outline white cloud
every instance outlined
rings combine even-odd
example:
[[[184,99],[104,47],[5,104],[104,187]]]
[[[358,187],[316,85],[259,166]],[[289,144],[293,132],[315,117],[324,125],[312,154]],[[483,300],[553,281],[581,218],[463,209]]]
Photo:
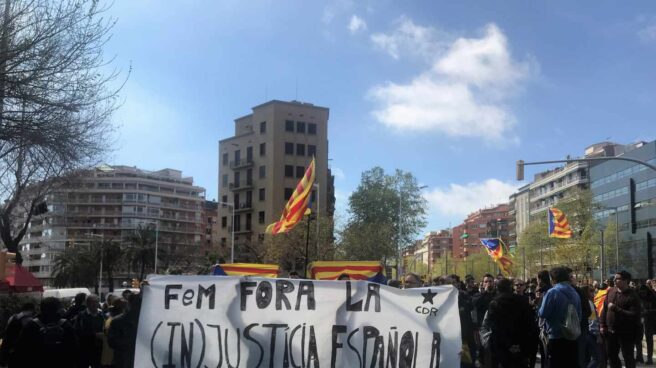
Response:
[[[433,28],[420,26],[416,24],[409,18],[403,16],[395,21],[396,28],[391,34],[377,33],[372,35],[371,39],[375,46],[387,53],[395,59],[401,58],[401,53],[420,56],[431,59],[440,49],[444,49],[450,36]]]
[[[339,168],[335,167],[332,167],[331,170],[332,175],[334,175],[336,179],[340,180],[344,180],[346,177],[346,176],[343,170]]]
[[[515,192],[520,185],[501,181],[496,179],[489,179],[483,182],[474,182],[463,185],[457,184],[450,184],[448,188],[436,188],[426,192],[424,196],[429,203],[431,210],[445,216],[451,216],[455,215],[464,217],[473,212],[484,207],[508,202],[511,194]]]
[[[364,31],[367,29],[367,25],[365,21],[361,18],[354,14],[351,18],[348,27],[349,31],[353,34],[357,33],[359,31]]]
[[[527,79],[537,70],[532,60],[521,62],[513,60],[504,34],[495,24],[488,25],[480,38],[459,38],[444,47],[443,40],[434,37],[441,32],[428,28],[414,25],[410,19],[404,19],[392,35],[379,35],[371,38],[377,46],[381,47],[393,57],[399,59],[402,47],[408,47],[423,55],[432,55],[429,69],[419,74],[407,83],[388,82],[371,88],[368,95],[380,106],[372,112],[378,121],[391,128],[407,131],[436,131],[452,137],[477,137],[490,141],[518,141],[511,131],[517,120],[506,105],[507,100],[518,88],[521,82]]]
[[[652,24],[652,25],[647,26],[638,31],[638,36],[642,42],[656,42],[656,24]]]

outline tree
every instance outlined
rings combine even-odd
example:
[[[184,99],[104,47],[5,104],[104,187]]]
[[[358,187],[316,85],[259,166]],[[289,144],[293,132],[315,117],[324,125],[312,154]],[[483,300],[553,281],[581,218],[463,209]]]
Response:
[[[109,292],[114,292],[114,277],[115,271],[120,270],[123,259],[123,250],[118,242],[107,240],[102,240],[100,246],[95,248],[102,248],[102,259],[103,271],[106,276],[109,287]]]
[[[346,258],[354,260],[380,260],[397,257],[401,248],[405,245],[411,244],[420,230],[427,225],[425,220],[427,203],[421,194],[421,190],[417,183],[416,179],[411,173],[397,170],[394,175],[386,175],[383,169],[379,167],[375,167],[363,173],[360,184],[356,190],[349,198],[349,211],[350,217],[341,234],[342,246]]]
[[[146,269],[154,269],[155,245],[155,230],[146,228],[140,226],[124,240],[128,245],[125,249],[124,253],[126,261],[135,268],[139,270],[139,280],[144,280]]]
[[[114,19],[104,16],[105,8],[99,7],[96,0],[67,0],[55,2],[47,0],[5,0],[0,10],[0,204],[0,237],[9,251],[16,252],[36,207],[59,181],[55,179],[63,175],[96,164],[108,148],[107,143],[113,127],[108,120],[117,106],[118,92],[122,86],[115,87],[116,72],[105,73],[109,63],[103,59],[103,47],[114,24]],[[18,217],[25,220],[19,224],[14,223]]]
[[[82,244],[74,244],[58,254],[54,260],[53,271],[53,282],[55,287],[75,287],[79,286],[92,287],[97,286],[97,278],[99,270],[98,253],[93,251],[90,245]]]
[[[334,240],[332,236],[333,232],[333,217],[319,216],[318,221],[314,214],[310,216],[304,216],[303,221],[286,234],[266,235],[263,246],[263,261],[269,263],[277,263],[283,270],[294,271],[301,271],[305,269],[305,250],[307,243],[308,255],[308,264],[317,260],[335,260],[336,250]]]

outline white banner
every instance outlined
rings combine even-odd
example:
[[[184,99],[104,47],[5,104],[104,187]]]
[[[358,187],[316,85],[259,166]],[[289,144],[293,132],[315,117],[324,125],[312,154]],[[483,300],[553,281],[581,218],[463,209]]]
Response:
[[[329,281],[203,276],[154,276],[144,288],[136,348],[135,367],[171,368],[176,367],[212,368],[217,367],[311,367],[397,367],[401,368],[430,367],[459,367],[461,340],[457,290],[449,286],[402,290],[364,281]]]

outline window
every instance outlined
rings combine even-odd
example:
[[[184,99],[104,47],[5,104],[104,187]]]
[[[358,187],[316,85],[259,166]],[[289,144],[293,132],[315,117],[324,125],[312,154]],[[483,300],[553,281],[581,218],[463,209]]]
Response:
[[[221,226],[222,228],[226,228],[227,226],[227,216],[223,216],[221,219]]]
[[[260,133],[266,133],[266,121],[262,121],[264,122],[260,122]]]
[[[265,222],[265,212],[263,211],[259,211],[258,214],[258,223],[260,224],[264,224]]]
[[[289,155],[293,155],[294,153],[294,143],[286,142],[285,143],[285,154]]]
[[[253,147],[247,147],[247,162],[252,162],[253,158]]]
[[[296,178],[302,178],[304,175],[304,167],[300,166],[296,166]]]
[[[235,164],[238,164],[240,160],[240,150],[236,150],[234,153],[234,160]]]
[[[313,157],[311,156],[316,156],[316,145],[308,145],[307,148],[307,152],[308,156]]]
[[[247,230],[251,230],[252,215],[251,213],[247,213],[246,215],[246,219],[245,228]]]
[[[265,156],[266,152],[266,143],[261,143],[259,147],[260,156]]]
[[[308,134],[312,135],[316,135],[316,124],[314,123],[308,123]]]
[[[305,133],[305,122],[302,122],[298,121],[296,127],[296,132],[299,133]]]
[[[305,156],[305,145],[303,144],[297,144],[296,147],[296,154],[299,156]]]
[[[248,168],[246,172],[246,185],[251,185],[253,184],[252,173],[252,169]]]
[[[240,185],[240,173],[239,171],[235,171],[234,174],[234,184],[233,182],[234,188],[238,188]]]
[[[291,165],[285,165],[285,177],[294,177],[294,167]]]
[[[259,199],[260,201],[264,201],[265,199],[265,188],[260,188],[259,191]]]
[[[234,231],[238,232],[241,231],[241,226],[240,215],[238,214],[237,213],[234,217]]]
[[[228,158],[228,153],[223,153],[222,156],[222,164],[224,165],[228,165],[229,157]]]
[[[285,131],[288,132],[294,132],[294,121],[288,120],[286,120],[285,123]]]
[[[284,188],[284,198],[286,202],[290,197],[291,197],[293,193],[293,189],[291,188]]]
[[[228,201],[228,197],[227,195],[223,195],[222,197],[222,201],[223,203],[227,203]]]
[[[259,178],[262,179],[266,177],[266,165],[265,167],[264,165],[259,167]]]
[[[227,187],[228,185],[228,176],[227,174],[223,174],[222,177],[222,185],[223,187]]]

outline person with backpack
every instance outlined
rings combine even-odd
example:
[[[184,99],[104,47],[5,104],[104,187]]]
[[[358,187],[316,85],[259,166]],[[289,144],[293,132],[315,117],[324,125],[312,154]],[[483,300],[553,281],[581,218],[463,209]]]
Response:
[[[628,286],[632,276],[626,271],[620,271],[615,276],[614,281],[615,287],[610,289],[607,294],[600,322],[600,331],[606,337],[607,353],[607,357],[611,368],[619,368],[623,366],[618,356],[621,349],[625,367],[630,368],[636,367],[636,362],[634,354],[634,349],[636,337],[641,331],[640,321],[641,315],[641,305],[639,297],[636,291]]]
[[[15,353],[16,344],[21,331],[33,318],[35,314],[35,307],[34,303],[28,302],[22,305],[20,312],[11,316],[8,320],[0,348],[0,365],[6,365],[11,368],[20,366],[16,360]]]
[[[104,334],[104,317],[101,311],[97,295],[87,295],[86,302],[86,309],[80,312],[74,320],[74,327],[79,339],[81,351],[80,356],[80,366],[86,368],[90,366],[93,368],[100,368],[100,365]]]
[[[25,368],[56,367],[68,367],[73,368],[78,367],[78,360],[79,348],[74,330],[69,322],[59,314],[62,307],[61,302],[52,296],[42,300],[40,306],[41,314],[25,325],[19,336],[16,346],[16,361],[20,363],[16,365]]]
[[[581,301],[577,291],[569,284],[570,276],[566,267],[555,267],[550,270],[550,276],[554,286],[545,293],[538,315],[545,320],[548,339],[547,353],[552,367],[566,368],[570,367],[574,368],[578,367],[578,357],[577,340],[581,333],[581,322],[582,316]]]

